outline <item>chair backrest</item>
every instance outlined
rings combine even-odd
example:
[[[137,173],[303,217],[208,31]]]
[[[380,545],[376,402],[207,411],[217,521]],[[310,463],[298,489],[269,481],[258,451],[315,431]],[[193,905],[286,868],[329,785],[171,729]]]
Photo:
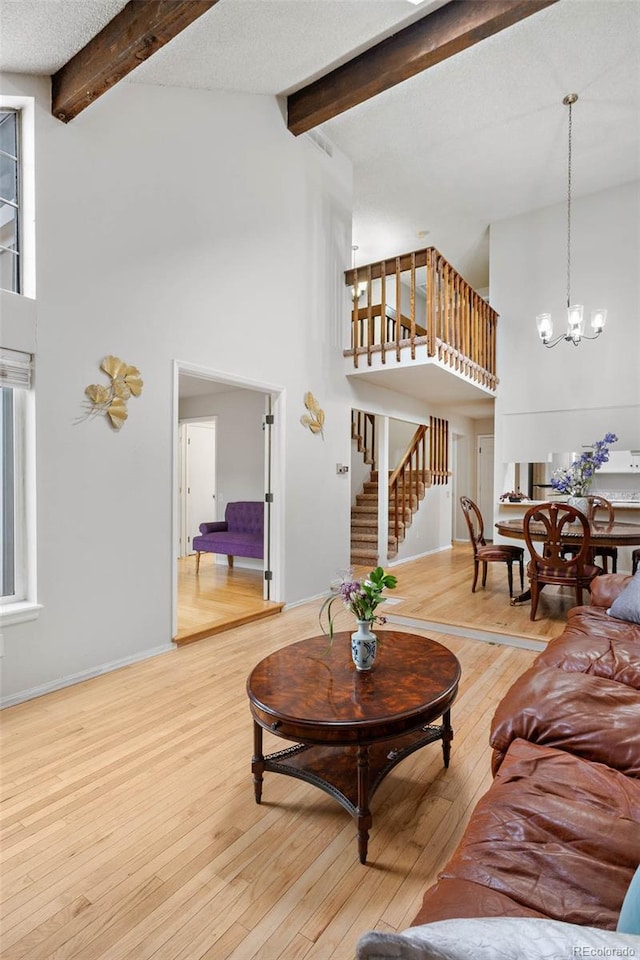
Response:
[[[589,520],[595,520],[597,511],[604,511],[607,515],[606,522],[610,524],[614,522],[615,516],[614,508],[610,501],[598,495],[591,495],[587,497],[589,507],[588,514]]]
[[[260,501],[239,501],[227,503],[225,518],[230,532],[238,532],[254,534],[262,536],[264,528],[264,503]]]
[[[484,536],[484,525],[481,513],[477,505],[469,498],[461,495],[460,500],[461,507],[468,527],[470,537],[474,550],[474,556],[478,545],[486,545]]]
[[[577,574],[581,575],[588,555],[590,536],[589,521],[583,513],[566,503],[548,502],[531,507],[525,514],[523,522],[523,533],[533,564],[548,570],[553,569],[559,576],[570,574],[569,568],[576,566]],[[567,527],[571,532],[576,531],[575,547],[579,548],[578,554],[567,558],[563,557],[563,544],[562,535],[568,532]],[[544,543],[533,539],[534,532],[537,536],[544,533]],[[537,528],[531,529],[535,523]]]

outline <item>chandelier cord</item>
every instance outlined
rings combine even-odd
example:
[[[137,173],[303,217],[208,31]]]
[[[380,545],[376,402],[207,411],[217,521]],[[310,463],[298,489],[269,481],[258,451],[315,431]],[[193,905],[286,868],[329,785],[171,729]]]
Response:
[[[572,187],[572,102],[568,103],[569,111],[568,136],[568,157],[567,200],[567,308],[570,308],[570,287],[571,265],[571,209]]]

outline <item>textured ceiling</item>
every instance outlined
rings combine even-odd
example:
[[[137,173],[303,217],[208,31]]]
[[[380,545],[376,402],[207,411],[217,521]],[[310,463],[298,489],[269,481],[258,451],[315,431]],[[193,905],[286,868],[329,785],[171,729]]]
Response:
[[[354,162],[354,236],[360,263],[434,244],[476,288],[488,285],[488,225],[494,221],[563,200],[566,194],[566,148],[567,110],[561,99],[570,91],[581,97],[574,109],[574,196],[588,194],[640,176],[640,0],[563,0],[323,125],[322,132]],[[442,3],[411,4],[408,0],[221,0],[209,11],[123,81],[273,94],[285,94]],[[48,74],[56,70],[126,3],[121,0],[0,0],[0,62],[5,70]],[[89,109],[100,111],[100,100]]]

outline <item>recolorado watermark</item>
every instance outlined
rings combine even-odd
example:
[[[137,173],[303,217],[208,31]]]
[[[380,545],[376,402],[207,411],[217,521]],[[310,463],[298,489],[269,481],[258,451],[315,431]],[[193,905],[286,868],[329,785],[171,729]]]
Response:
[[[622,947],[611,947],[603,946],[599,947],[593,946],[574,946],[571,954],[575,957],[635,957],[638,955],[635,947],[630,946]]]

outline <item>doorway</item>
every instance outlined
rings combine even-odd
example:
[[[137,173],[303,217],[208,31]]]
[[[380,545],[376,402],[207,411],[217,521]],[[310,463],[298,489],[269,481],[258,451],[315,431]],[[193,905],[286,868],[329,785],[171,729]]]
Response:
[[[204,520],[213,522],[217,520],[216,497],[216,418],[210,420],[196,421],[181,421],[179,425],[180,479],[180,524],[179,557],[185,557],[192,553],[191,545],[194,539],[199,533],[199,524]]]
[[[282,608],[281,506],[278,494],[282,487],[279,454],[281,447],[278,413],[282,390],[266,384],[257,384],[177,361],[174,366],[174,462],[173,639],[178,644],[199,639],[243,623],[279,612]],[[246,500],[265,502],[265,561],[237,557],[231,569],[225,557],[203,552],[198,572],[192,544],[201,523],[224,519],[227,503]]]

